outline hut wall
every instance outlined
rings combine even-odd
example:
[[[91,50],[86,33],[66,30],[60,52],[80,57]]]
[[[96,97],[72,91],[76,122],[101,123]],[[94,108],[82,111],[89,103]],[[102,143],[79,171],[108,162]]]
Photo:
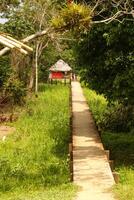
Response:
[[[62,72],[51,72],[51,75],[52,79],[63,79],[64,77],[64,73]]]

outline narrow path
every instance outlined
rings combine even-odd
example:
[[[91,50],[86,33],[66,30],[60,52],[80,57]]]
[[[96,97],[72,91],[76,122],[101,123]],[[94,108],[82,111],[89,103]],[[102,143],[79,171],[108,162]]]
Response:
[[[73,178],[74,182],[80,187],[79,191],[75,200],[114,200],[113,193],[112,195],[111,189],[115,182],[106,156],[104,150],[103,146],[100,139],[92,117],[91,113],[87,104],[80,85],[79,82],[72,82],[72,98],[73,120]]]

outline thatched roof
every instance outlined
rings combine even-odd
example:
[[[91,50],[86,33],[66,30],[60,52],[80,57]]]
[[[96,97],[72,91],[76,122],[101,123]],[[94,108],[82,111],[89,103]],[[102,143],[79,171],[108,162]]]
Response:
[[[66,63],[62,60],[61,59],[55,63],[49,70],[52,71],[56,71],[54,72],[58,71],[63,72],[67,72],[72,71],[72,68]]]

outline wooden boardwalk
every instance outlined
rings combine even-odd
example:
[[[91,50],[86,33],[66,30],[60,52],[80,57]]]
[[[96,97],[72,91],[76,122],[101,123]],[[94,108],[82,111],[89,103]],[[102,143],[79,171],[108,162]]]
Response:
[[[90,111],[85,98],[83,95],[82,89],[79,82],[72,82],[72,99],[73,121],[73,177],[74,183],[80,186],[79,191],[75,200],[115,200],[112,193],[111,188],[115,184],[114,180],[108,161],[107,157],[100,139],[96,128]]]

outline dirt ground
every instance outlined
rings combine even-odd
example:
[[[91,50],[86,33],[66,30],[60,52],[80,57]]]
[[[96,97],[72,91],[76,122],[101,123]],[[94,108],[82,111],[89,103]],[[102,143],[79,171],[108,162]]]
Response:
[[[1,125],[0,128],[0,140],[3,139],[5,139],[8,135],[12,134],[15,130],[15,128],[13,127],[8,126],[4,125]]]

